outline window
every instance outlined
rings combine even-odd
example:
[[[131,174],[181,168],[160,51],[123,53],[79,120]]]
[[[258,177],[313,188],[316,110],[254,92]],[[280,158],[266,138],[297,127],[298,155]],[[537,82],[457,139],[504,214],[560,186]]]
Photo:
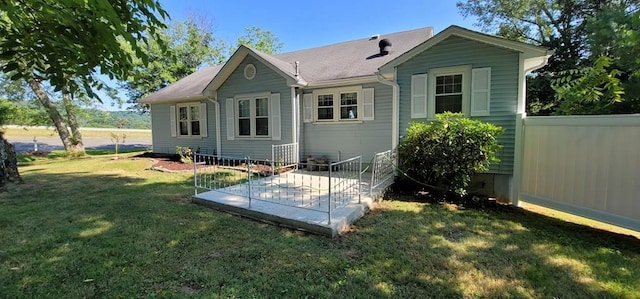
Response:
[[[462,66],[439,68],[430,69],[428,76],[428,87],[426,91],[428,95],[428,100],[426,110],[428,119],[434,119],[436,114],[447,112],[462,113],[468,116],[470,115],[470,102],[471,88],[470,84],[471,78],[471,65]]]
[[[237,99],[237,123],[238,129],[237,131],[238,137],[269,137],[269,121],[270,117],[269,100],[269,96],[261,96],[259,97],[253,97]]]
[[[452,112],[456,113],[462,111],[463,94],[462,89],[462,74],[453,74],[449,75],[435,76],[435,113]]]
[[[304,105],[312,104],[315,114],[315,121],[322,122],[332,122],[347,121],[362,120],[360,116],[363,109],[360,97],[362,96],[362,89],[359,85],[355,87],[351,87],[331,89],[317,90],[313,92],[313,103],[308,103]],[[373,102],[373,97],[370,101]]]
[[[204,116],[206,112],[203,104],[199,103],[190,103],[186,104],[180,104],[176,106],[177,110],[178,123],[177,124],[177,136],[196,136],[205,137],[202,131],[207,128],[204,128],[205,124]]]

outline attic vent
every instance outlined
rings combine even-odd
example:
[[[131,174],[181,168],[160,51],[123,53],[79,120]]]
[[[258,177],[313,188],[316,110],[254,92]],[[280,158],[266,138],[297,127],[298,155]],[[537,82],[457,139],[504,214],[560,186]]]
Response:
[[[376,35],[372,35],[369,40],[375,40],[379,38],[380,38],[380,34],[374,34]]]
[[[244,77],[249,80],[251,80],[255,77],[256,73],[256,69],[254,65],[252,64],[247,64],[244,69]]]
[[[381,41],[380,39],[379,45],[378,43],[380,50],[380,55],[383,56],[389,54],[392,45],[391,42],[387,39],[382,39]]]

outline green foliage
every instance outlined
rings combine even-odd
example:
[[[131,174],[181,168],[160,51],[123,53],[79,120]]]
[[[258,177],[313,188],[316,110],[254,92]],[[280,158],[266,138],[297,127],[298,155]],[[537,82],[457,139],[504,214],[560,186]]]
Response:
[[[189,164],[193,162],[193,153],[191,148],[189,147],[176,146],[176,153],[180,156],[180,160],[182,163]]]
[[[0,61],[4,62],[0,67],[4,73],[13,72],[12,80],[24,79],[29,80],[46,81],[58,91],[65,90],[73,94],[82,91],[91,97],[95,96],[93,89],[99,89],[104,86],[96,76],[96,72],[111,78],[124,79],[134,67],[134,56],[147,63],[149,58],[139,45],[158,38],[157,29],[165,27],[161,20],[169,16],[157,0],[120,1],[97,0],[93,1],[73,0],[31,0],[29,1],[0,1]],[[125,50],[123,45],[130,47],[131,52]]]
[[[263,30],[258,27],[249,27],[245,29],[245,34],[241,36],[237,39],[236,45],[231,48],[230,51],[232,53],[241,45],[243,45],[260,51],[269,54],[275,54],[279,53],[283,46],[283,44],[278,38],[275,34],[268,30]]]
[[[128,97],[127,102],[134,105],[136,109],[147,112],[148,106],[137,103],[140,99],[194,72],[204,65],[215,65],[224,61],[224,43],[218,41],[214,38],[213,33],[206,21],[191,18],[183,22],[173,22],[166,28],[158,31],[159,41],[151,41],[145,45],[141,42],[140,46],[149,58],[148,62],[139,58],[133,61],[134,69],[120,85],[125,90]],[[133,49],[129,49],[133,55]]]
[[[502,128],[476,120],[465,118],[462,114],[444,113],[436,115],[437,120],[429,123],[412,122],[398,149],[398,153],[401,167],[412,178],[424,183],[444,188],[448,191],[461,195],[466,194],[466,188],[470,182],[472,175],[487,171],[490,163],[499,161],[495,155],[500,146],[496,137],[502,133]]]
[[[540,115],[576,113],[585,114],[601,113],[638,112],[635,93],[640,94],[640,82],[637,75],[633,78],[627,70],[638,69],[636,60],[638,52],[631,50],[638,47],[638,39],[628,38],[639,31],[631,16],[636,15],[640,4],[640,0],[614,0],[610,1],[592,0],[575,1],[561,0],[535,0],[513,1],[491,0],[468,0],[457,2],[462,15],[478,17],[476,25],[488,32],[493,32],[511,39],[523,41],[551,48],[556,52],[549,60],[548,65],[539,70],[527,80],[527,113],[534,115]],[[598,58],[602,56],[608,56],[610,65],[602,68],[603,61]],[[554,87],[570,85],[563,89],[557,98]],[[624,100],[629,103],[622,104],[622,89],[626,90]],[[621,59],[624,55],[630,59]]]

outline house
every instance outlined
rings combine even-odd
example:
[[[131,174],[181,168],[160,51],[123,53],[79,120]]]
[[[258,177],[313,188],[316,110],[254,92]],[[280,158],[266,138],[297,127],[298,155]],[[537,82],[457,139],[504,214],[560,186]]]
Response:
[[[504,128],[506,132],[499,138],[503,148],[499,154],[501,163],[492,166],[487,177],[497,195],[511,197],[514,168],[514,154],[518,147],[516,123],[525,111],[525,77],[527,73],[544,66],[552,52],[544,48],[481,33],[452,25],[435,36],[431,27],[383,35],[287,53],[270,55],[241,45],[225,64],[202,69],[140,100],[151,107],[153,152],[175,153],[175,146],[188,146],[207,153],[229,156],[269,159],[272,144],[297,143],[300,158],[324,156],[334,161],[360,155],[367,161],[376,153],[394,148],[411,121],[430,121],[438,113],[445,111],[462,112],[469,117],[491,122]]]

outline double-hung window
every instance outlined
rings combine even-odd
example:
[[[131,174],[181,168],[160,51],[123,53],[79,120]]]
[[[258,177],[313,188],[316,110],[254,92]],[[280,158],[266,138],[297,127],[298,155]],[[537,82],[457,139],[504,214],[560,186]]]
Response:
[[[313,105],[315,120],[318,122],[333,122],[362,120],[360,116],[363,109],[361,96],[363,95],[361,86],[356,86],[354,87],[350,87],[329,89],[317,90],[313,92],[313,103],[308,103]]]
[[[463,112],[462,108],[463,100],[462,80],[463,74],[461,73],[455,73],[457,74],[437,75],[435,77],[435,113],[454,112],[454,113]]]
[[[238,128],[237,133],[237,137],[266,137],[270,136],[270,129],[269,96],[259,96],[255,97],[240,98],[236,100],[237,117],[237,124]]]
[[[191,104],[181,104],[177,105],[178,123],[178,136],[201,136],[201,131],[202,119],[203,111],[201,111],[201,103],[193,103]]]

